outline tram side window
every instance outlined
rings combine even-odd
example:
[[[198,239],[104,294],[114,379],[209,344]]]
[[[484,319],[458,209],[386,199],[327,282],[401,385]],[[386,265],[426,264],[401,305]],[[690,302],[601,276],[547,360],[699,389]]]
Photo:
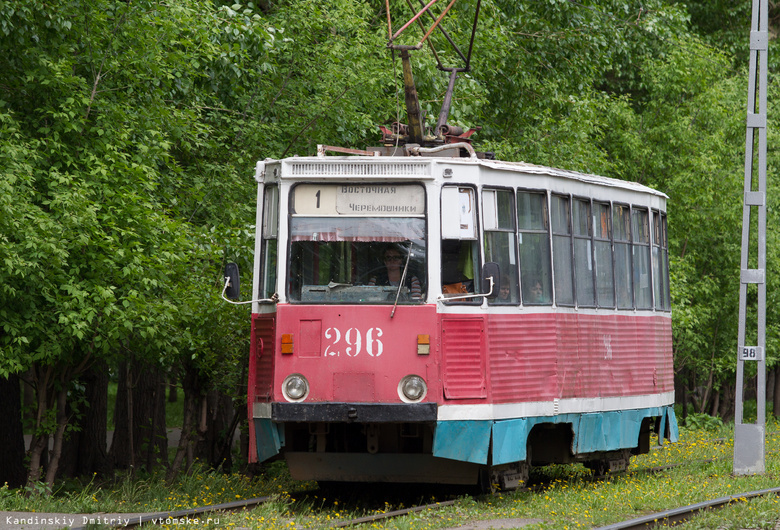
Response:
[[[652,251],[654,282],[655,308],[659,310],[670,310],[669,282],[668,259],[668,252],[666,228],[666,216],[657,211],[653,211],[653,247]]]
[[[275,186],[270,186],[265,189],[264,199],[263,214],[262,266],[260,277],[261,278],[260,293],[260,298],[271,298],[276,291],[277,267],[277,248],[279,207],[278,194],[278,188]]]
[[[615,269],[615,284],[617,299],[618,309],[633,309],[633,293],[630,238],[631,221],[629,205],[613,204],[613,226]]]
[[[522,300],[524,304],[535,305],[550,305],[552,300],[551,264],[548,227],[549,229],[546,193],[519,191],[517,195],[518,228],[519,234],[518,245],[521,276]]]
[[[599,307],[615,308],[615,299],[611,235],[611,212],[609,203],[601,203],[593,202],[594,264],[597,289],[597,303]]]
[[[513,195],[512,191],[498,190],[484,190],[482,194],[483,202],[483,225],[485,230],[484,243],[485,261],[498,263],[501,271],[500,286],[498,296],[489,300],[490,304],[514,304],[518,302],[517,278],[517,265],[514,221],[515,217]]]
[[[643,209],[632,209],[631,215],[632,221],[632,251],[634,290],[635,304],[638,309],[652,309],[652,291],[650,267],[650,236],[648,211]]]
[[[595,306],[594,271],[592,256],[590,204],[589,200],[575,199],[572,204],[574,243],[576,289],[577,295],[577,305],[582,306]]]
[[[569,203],[569,197],[553,195],[551,212],[553,237],[553,258],[555,293],[555,297],[557,305],[574,305],[574,293],[571,230]]]

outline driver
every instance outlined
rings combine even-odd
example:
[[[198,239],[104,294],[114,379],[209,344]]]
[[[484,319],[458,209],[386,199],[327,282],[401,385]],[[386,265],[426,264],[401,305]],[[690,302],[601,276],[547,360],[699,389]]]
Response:
[[[403,274],[404,264],[403,256],[400,250],[394,246],[388,246],[383,253],[383,257],[384,269],[380,269],[377,274],[370,278],[367,285],[372,286],[399,286]],[[421,283],[416,275],[410,275],[408,270],[405,283],[413,300],[420,300],[422,295]]]

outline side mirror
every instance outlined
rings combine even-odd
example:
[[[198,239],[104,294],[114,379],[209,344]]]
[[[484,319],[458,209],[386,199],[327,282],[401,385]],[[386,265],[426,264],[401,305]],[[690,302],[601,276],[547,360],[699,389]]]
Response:
[[[233,262],[226,264],[224,274],[226,281],[226,286],[224,292],[225,297],[234,300],[238,299],[240,295],[240,278],[238,265]]]
[[[481,288],[483,293],[486,293],[488,299],[493,299],[497,297],[500,289],[500,268],[498,264],[494,262],[487,262],[482,266],[481,281]],[[491,277],[492,279],[492,287],[491,284]]]

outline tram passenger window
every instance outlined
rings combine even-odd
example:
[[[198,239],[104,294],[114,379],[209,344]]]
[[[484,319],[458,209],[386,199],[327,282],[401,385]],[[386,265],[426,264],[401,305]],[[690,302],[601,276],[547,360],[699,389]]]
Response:
[[[484,242],[485,261],[498,263],[501,272],[500,287],[497,297],[488,300],[490,304],[514,304],[518,303],[517,278],[517,265],[514,221],[515,217],[513,194],[511,191],[499,190],[484,190],[482,195],[483,199],[483,223],[485,231]]]
[[[633,309],[633,291],[630,240],[630,213],[629,206],[614,204],[613,209],[613,227],[615,262],[615,284],[617,299],[618,309]]]
[[[648,211],[641,209],[632,209],[631,215],[632,221],[632,255],[635,305],[639,309],[652,309],[652,291],[650,267],[650,236]]]
[[[597,302],[599,307],[615,308],[615,300],[611,234],[611,213],[609,203],[599,203],[593,202],[594,265],[597,289]]]
[[[659,310],[670,310],[669,293],[668,249],[667,245],[666,224],[666,216],[654,210],[653,215],[653,264],[654,282],[655,308]]]
[[[545,193],[520,191],[517,195],[518,228],[519,234],[518,242],[522,298],[523,304],[538,305],[549,305],[552,299],[551,264],[547,202]]]
[[[557,305],[574,305],[574,295],[571,229],[569,203],[569,197],[553,195],[552,200],[553,259],[555,292],[555,297]]]
[[[591,227],[590,204],[589,200],[575,199],[573,203],[573,220],[575,267],[577,302],[579,306],[595,306],[594,271],[591,248]]]

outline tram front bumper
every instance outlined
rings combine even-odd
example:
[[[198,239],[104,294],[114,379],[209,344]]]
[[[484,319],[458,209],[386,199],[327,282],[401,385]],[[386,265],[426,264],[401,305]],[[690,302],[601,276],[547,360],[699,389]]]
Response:
[[[394,423],[405,422],[414,423],[437,422],[437,403],[392,404],[372,403],[272,403],[270,409],[270,419],[275,422],[348,422],[371,423]]]

